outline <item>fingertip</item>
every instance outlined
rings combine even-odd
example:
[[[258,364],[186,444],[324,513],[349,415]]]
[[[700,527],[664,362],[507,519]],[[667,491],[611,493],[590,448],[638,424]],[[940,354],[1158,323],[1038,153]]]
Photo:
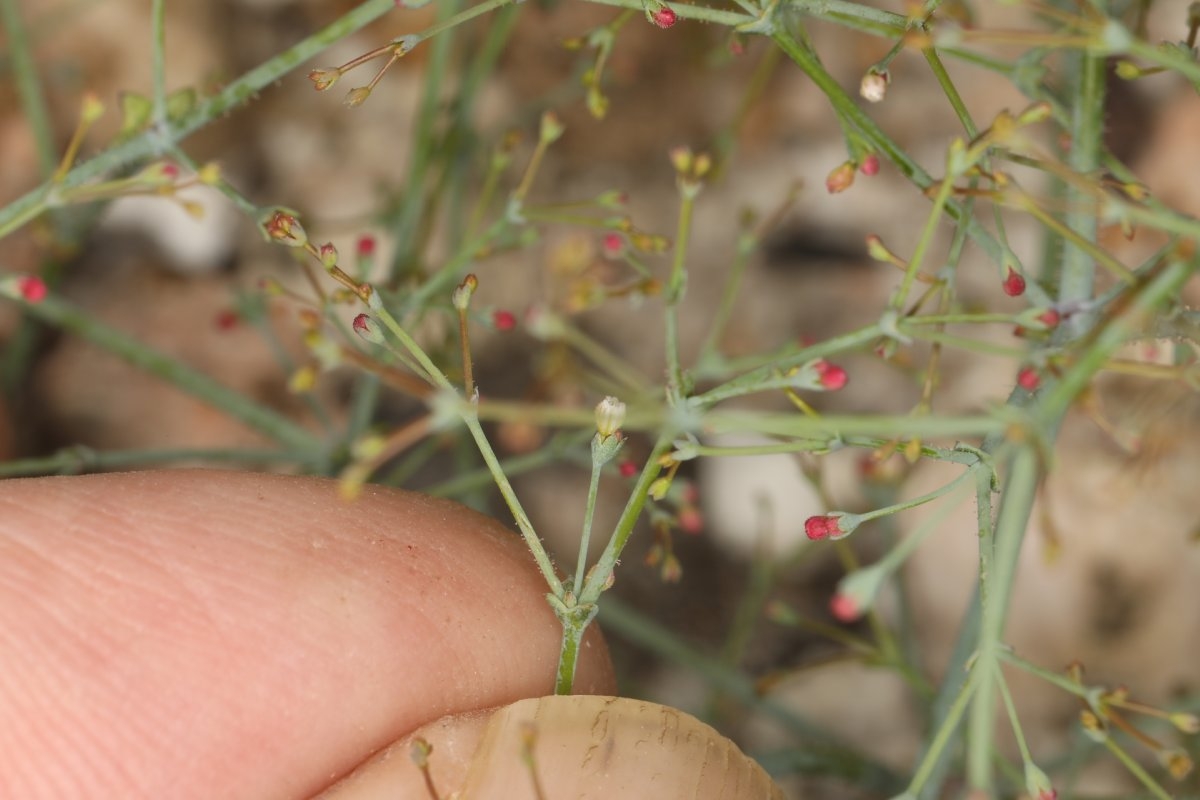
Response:
[[[237,473],[178,471],[0,483],[0,623],[9,635],[0,644],[6,679],[0,682],[0,717],[16,722],[0,728],[0,771],[11,788],[42,786],[51,774],[64,790],[81,785],[116,796],[227,797],[306,796],[327,785],[386,743],[437,717],[547,693],[552,684],[559,643],[559,626],[544,600],[545,589],[521,540],[497,523],[450,502],[372,487],[353,506],[342,503],[330,481]],[[613,681],[603,641],[593,635],[581,656],[581,689],[604,691]]]
[[[694,717],[673,708],[627,698],[592,696],[552,696],[518,701],[493,712],[444,718],[424,727],[386,749],[327,792],[319,800],[428,800],[432,797],[475,799],[535,800],[539,798],[652,797],[669,800],[783,800],[782,791],[758,764],[741,752],[733,742]],[[426,745],[425,770],[419,768],[411,753],[418,737]]]

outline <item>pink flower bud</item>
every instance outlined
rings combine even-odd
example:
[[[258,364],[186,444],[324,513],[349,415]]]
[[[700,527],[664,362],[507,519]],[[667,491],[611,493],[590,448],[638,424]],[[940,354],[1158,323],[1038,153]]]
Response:
[[[877,154],[870,154],[861,162],[859,169],[862,174],[869,177],[876,175],[879,171],[880,167],[880,162]]]
[[[493,313],[492,318],[493,324],[496,329],[500,331],[507,331],[515,328],[517,321],[516,316],[511,311],[503,310],[498,310]]]
[[[1023,276],[1010,266],[1007,266],[1004,280],[1002,285],[1005,293],[1010,296],[1014,297],[1022,295],[1025,291],[1026,287],[1026,282]]]
[[[17,278],[17,288],[20,295],[26,302],[33,303],[37,303],[43,300],[47,293],[47,287],[44,281],[40,277],[31,275],[25,275]]]
[[[1030,366],[1025,366],[1019,372],[1017,378],[1018,385],[1030,392],[1036,391],[1040,383],[1040,377],[1036,370]]]
[[[830,391],[835,391],[844,387],[848,380],[848,376],[845,370],[837,365],[831,364],[823,359],[820,359],[815,362],[814,366],[818,374],[818,379],[821,386]]]
[[[376,241],[374,237],[370,235],[363,235],[358,238],[356,245],[356,253],[358,258],[368,258],[374,255],[376,248]]]
[[[324,267],[328,270],[334,269],[338,262],[338,252],[335,246],[328,242],[320,246],[319,251],[319,257]]]
[[[849,595],[839,592],[834,594],[830,601],[829,608],[833,617],[839,621],[845,623],[849,623],[858,619],[862,614],[862,609],[860,609],[856,600]]]
[[[650,12],[650,21],[656,26],[660,28],[665,29],[672,27],[677,21],[677,16],[675,11],[665,5],[660,8]]]
[[[1049,309],[1037,317],[1038,321],[1042,322],[1047,328],[1052,329],[1058,326],[1061,321],[1061,313],[1055,309]]]
[[[832,516],[814,516],[808,518],[805,522],[805,530],[807,537],[811,540],[816,541],[828,538],[833,534],[838,532],[837,518]]]
[[[354,331],[363,339],[374,344],[384,344],[384,339],[383,332],[377,321],[368,314],[364,313],[360,313],[354,319],[352,325]]]
[[[605,256],[611,259],[620,257],[624,249],[624,242],[621,236],[613,231],[605,234],[602,240],[602,249]]]
[[[621,476],[627,478],[634,477],[638,472],[638,467],[632,460],[622,460],[618,466],[618,471]]]
[[[843,538],[854,532],[863,520],[861,516],[842,512],[836,512],[829,514],[809,517],[805,522],[805,531],[808,538],[815,541],[828,538],[834,540]]]

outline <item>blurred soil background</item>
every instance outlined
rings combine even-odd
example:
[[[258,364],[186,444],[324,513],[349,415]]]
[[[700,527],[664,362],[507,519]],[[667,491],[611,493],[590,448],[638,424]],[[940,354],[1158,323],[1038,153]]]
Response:
[[[849,156],[824,96],[785,60],[770,64],[765,41],[731,42],[725,29],[686,22],[662,32],[636,17],[621,29],[605,72],[606,118],[589,115],[580,78],[593,56],[562,46],[620,13],[587,3],[528,1],[470,119],[474,159],[460,166],[482,177],[490,151],[512,130],[522,134],[502,188],[511,191],[532,151],[541,111],[553,107],[566,126],[533,185],[530,204],[587,200],[612,189],[628,194],[628,213],[639,230],[673,238],[679,201],[667,149],[680,144],[718,156],[718,175],[700,194],[681,321],[685,365],[697,356],[720,303],[747,211],[765,219],[803,187],[750,262],[721,348],[730,357],[767,352],[789,341],[827,338],[875,321],[900,273],[866,258],[864,237],[875,232],[897,253],[911,252],[929,207],[918,191],[888,166],[837,196],[824,191],[825,176]],[[805,545],[803,519],[828,509],[862,510],[933,479],[895,459],[876,465],[845,451],[823,462],[788,455],[685,463],[656,531],[646,520],[617,573],[616,596],[770,701],[810,718],[897,775],[909,775],[923,736],[920,694],[894,674],[864,665],[824,627],[837,625],[825,609],[842,568],[830,547]],[[1124,379],[1106,383],[1095,394],[1110,431],[1082,412],[1070,420],[1029,541],[1009,636],[1024,656],[1053,670],[1082,658],[1095,682],[1125,683],[1137,699],[1160,704],[1196,697],[1200,675],[1200,506],[1191,487],[1200,473],[1200,411],[1193,391]],[[57,273],[59,292],[91,315],[313,429],[345,422],[359,383],[351,366],[324,372],[310,396],[288,390],[293,370],[310,362],[295,301],[262,294],[264,277],[305,294],[308,286],[289,250],[264,242],[255,225],[215,191],[197,190],[198,220],[166,198],[129,198],[28,225],[4,241],[0,261],[6,271]],[[321,94],[304,77],[309,68],[338,64],[435,20],[432,6],[389,14],[190,138],[183,147],[197,163],[218,162],[229,181],[256,204],[294,207],[315,242],[333,241],[347,255],[364,234],[374,237],[380,264],[405,247],[383,222],[406,190],[430,42],[400,61],[360,109],[342,105],[345,89],[367,82],[369,66]],[[10,388],[0,429],[0,457],[29,460],[78,446],[97,450],[265,447],[269,441],[221,412],[71,335],[39,327],[28,368]],[[602,230],[548,223],[532,246],[480,260],[476,307],[524,314],[533,307],[552,309],[626,360],[647,387],[663,379],[660,296],[602,296],[633,274],[604,253]],[[84,157],[99,151],[119,132],[118,92],[150,90],[150,3],[133,0],[27,0],[21,5],[49,104],[58,153],[66,148],[84,91],[94,92],[110,109],[86,140]],[[213,0],[167,4],[167,86],[210,92],[356,6],[340,0]],[[1200,215],[1200,97],[1170,77],[1132,83],[1111,79],[1108,144],[1161,200],[1186,213]],[[612,634],[626,693],[678,705],[713,722],[778,771],[792,771],[793,734],[749,707],[734,687],[716,688],[696,669]],[[477,325],[472,340],[483,397],[589,408],[599,399],[588,361],[567,348],[540,342],[522,321],[510,332]],[[889,609],[909,609],[921,666],[938,676],[977,572],[970,507],[964,523],[949,525],[911,564],[904,603],[891,597]],[[869,112],[935,176],[959,124],[918,53],[894,61],[888,97]],[[573,564],[587,489],[586,444],[577,445],[558,466],[520,475],[514,483],[537,528],[565,565]],[[837,360],[851,376],[847,388],[812,400],[818,411],[906,414],[919,400],[922,350],[885,362],[868,351]],[[1018,366],[1007,360],[949,352],[933,410],[960,413],[1007,397]],[[0,206],[40,184],[35,145],[0,48]],[[851,91],[890,43],[814,22],[811,35],[830,73]],[[1077,705],[1046,687],[1016,684],[1037,743],[1059,753],[1075,740]],[[950,62],[953,77],[979,126],[1028,102],[994,74]],[[963,303],[1022,308],[998,292],[1000,276],[985,259],[969,256],[960,274]],[[522,455],[557,440],[531,420],[490,427],[501,455]],[[794,796],[877,797],[841,777],[787,779]],[[456,245],[443,218],[407,269],[412,275],[434,270]],[[603,480],[596,531],[611,529],[632,483],[614,473]],[[1154,3],[1149,19],[1150,41],[1180,38],[1185,2]],[[450,447],[404,485],[436,488],[464,467]],[[1133,265],[1163,243],[1147,234],[1128,240],[1112,231],[1105,244]],[[389,393],[379,405],[380,422],[399,425],[423,410],[415,398]],[[1035,264],[1041,236],[1028,220],[1013,219],[1008,232],[1020,255]],[[976,24],[1018,26],[1028,20],[1021,7],[981,3]],[[1076,786],[1082,792],[1121,789],[1130,779],[1106,765]],[[0,348],[10,345],[21,322],[12,304],[0,305]],[[490,16],[462,28],[457,58],[482,41]],[[863,559],[878,554],[895,530],[856,535]],[[772,602],[818,624],[777,625],[763,611]],[[422,341],[446,338],[449,314],[423,322]],[[503,507],[486,488],[463,497],[505,519]],[[679,559],[680,580],[663,581],[664,547]],[[788,410],[784,397],[747,400],[748,408]],[[670,255],[645,258],[656,276],[665,279]],[[644,457],[649,443],[634,435],[627,454]],[[450,70],[443,81],[448,104],[459,76]],[[1142,346],[1137,357],[1160,360],[1162,351]]]

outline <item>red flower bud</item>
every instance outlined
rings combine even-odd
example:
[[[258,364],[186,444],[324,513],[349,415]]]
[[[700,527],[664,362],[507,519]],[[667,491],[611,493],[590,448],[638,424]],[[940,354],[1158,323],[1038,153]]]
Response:
[[[1041,314],[1036,318],[1048,328],[1053,329],[1061,322],[1061,313],[1055,309],[1051,308]]]
[[[622,253],[624,249],[624,242],[621,236],[613,231],[605,234],[602,240],[602,249],[605,256],[609,258],[618,258]]]
[[[835,539],[842,539],[854,532],[864,520],[861,516],[844,512],[836,512],[831,514],[809,517],[805,522],[805,532],[810,540]]]
[[[849,623],[856,620],[861,616],[862,612],[854,598],[846,594],[839,592],[832,596],[829,607],[832,616],[839,621],[845,623]]]
[[[1026,282],[1023,276],[1008,265],[1002,286],[1005,293],[1010,296],[1014,297],[1022,295],[1025,291],[1026,287]]]
[[[876,175],[879,171],[880,167],[880,162],[877,155],[871,154],[863,160],[859,167],[860,172],[868,177]]]
[[[492,318],[493,324],[496,329],[502,331],[507,331],[512,329],[516,326],[517,320],[515,314],[506,310],[498,310],[493,313]]]
[[[814,516],[808,518],[805,523],[805,531],[808,538],[815,541],[825,539],[839,531],[836,517],[828,516]]]
[[[826,389],[830,391],[835,391],[844,387],[848,380],[848,376],[845,370],[841,367],[827,362],[823,359],[819,359],[814,365],[819,377],[819,383]]]
[[[374,237],[370,235],[361,235],[357,241],[356,246],[356,253],[359,258],[368,258],[374,255],[376,248],[376,241]]]
[[[629,478],[634,477],[638,472],[638,467],[632,460],[622,460],[618,466],[619,473],[622,477]]]
[[[354,331],[364,340],[374,344],[384,344],[385,338],[382,329],[376,320],[366,313],[360,313],[354,319],[352,325]]]
[[[1040,383],[1040,377],[1036,370],[1030,366],[1025,366],[1019,372],[1017,378],[1018,385],[1030,392],[1035,391],[1038,387]]]
[[[651,22],[658,27],[664,29],[672,27],[677,21],[677,16],[675,11],[668,7],[664,6],[663,7],[650,13]]]
[[[331,270],[338,264],[338,252],[335,246],[328,242],[320,246],[319,251],[319,257],[323,265],[327,269]]]
[[[47,293],[47,287],[44,281],[38,276],[27,275],[21,276],[17,279],[17,288],[20,295],[26,302],[33,303],[37,303],[44,299]]]

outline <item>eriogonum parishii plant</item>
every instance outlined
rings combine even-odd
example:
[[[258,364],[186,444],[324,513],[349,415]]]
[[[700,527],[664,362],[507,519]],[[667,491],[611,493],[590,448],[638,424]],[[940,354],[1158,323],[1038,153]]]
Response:
[[[115,110],[85,94],[71,136],[55,137],[26,37],[8,36],[11,68],[39,148],[42,182],[0,209],[0,238],[33,230],[40,255],[0,281],[0,295],[23,311],[2,366],[7,391],[20,391],[32,367],[39,324],[78,335],[240,420],[274,445],[270,462],[338,477],[349,500],[368,482],[403,483],[443,457],[456,463],[456,477],[429,488],[484,503],[490,480],[531,552],[563,631],[555,691],[570,693],[582,635],[600,614],[618,632],[691,665],[713,686],[714,709],[732,702],[781,720],[812,759],[777,759],[776,767],[868,780],[879,796],[935,797],[959,763],[977,795],[1055,797],[1046,755],[1029,751],[1001,663],[1043,679],[1084,701],[1083,730],[1119,757],[1151,794],[1166,796],[1158,775],[1127,754],[1114,732],[1147,745],[1171,777],[1185,774],[1188,756],[1127,720],[1128,711],[1165,715],[1183,734],[1195,732],[1188,714],[1133,705],[1121,691],[1086,686],[1009,652],[1004,632],[1023,538],[1063,420],[1106,369],[1196,387],[1196,319],[1182,304],[1182,288],[1195,271],[1200,222],[1153,194],[1104,144],[1108,63],[1121,81],[1156,80],[1200,87],[1195,3],[1161,43],[1148,37],[1144,8],[1030,5],[1023,28],[965,22],[960,7],[739,0],[729,5],[603,0],[560,52],[579,67],[568,81],[511,107],[502,124],[480,123],[486,84],[509,51],[550,37],[533,16],[552,12],[502,1],[440,2],[401,18],[394,0],[369,0],[213,91],[166,90],[165,2],[154,0],[149,94],[126,91]],[[269,279],[235,319],[263,323],[266,307],[293,309],[306,359],[288,363],[290,388],[307,399],[316,427],[235,390],[78,309],[62,290],[56,259],[81,241],[88,208],[136,193],[187,206],[182,190],[197,184],[221,191],[287,263],[286,275]],[[836,548],[846,574],[811,619],[767,600],[794,565],[786,559],[756,571],[720,659],[703,657],[647,610],[632,616],[608,592],[635,563],[618,566],[635,536],[649,536],[647,560],[666,583],[687,579],[689,540],[709,526],[690,475],[697,461],[782,454],[801,459],[824,506],[790,523],[813,548]],[[804,202],[840,209],[867,238],[856,247],[888,287],[867,316],[809,339],[754,342],[739,298],[762,244],[795,214],[796,188],[738,219],[728,196],[738,177],[737,148],[783,74],[819,94],[839,144],[815,170]],[[343,116],[366,128],[397,85],[420,87],[404,178],[383,188],[370,215],[336,219],[276,204],[213,163],[196,163],[187,140],[280,81],[305,83],[315,92],[346,91],[337,109],[311,94],[306,114]],[[900,775],[760,696],[739,665],[746,641],[768,604],[775,619],[809,627],[869,663],[895,669],[929,705],[919,763]],[[710,49],[714,59],[754,60],[721,131],[661,144],[655,166],[603,164],[614,177],[644,171],[656,188],[649,203],[619,187],[556,194],[544,168],[584,125],[614,125],[631,73],[623,46],[640,38],[673,54]],[[966,494],[977,503],[978,589],[942,684],[932,687],[881,607],[891,584],[932,527],[888,539],[892,516]],[[920,498],[838,510],[826,482],[825,457],[850,448],[876,462],[946,462],[958,476]],[[512,479],[550,463],[571,465],[587,486],[576,558],[555,562]],[[928,82],[957,126],[933,161],[884,122]],[[941,391],[954,356],[1001,358],[1006,392],[967,413],[949,413]],[[140,463],[138,454],[68,450],[0,465],[6,475]],[[978,117],[955,75],[959,64],[988,73],[1024,98],[1016,107]],[[583,231],[584,254],[529,280],[505,256],[533,263],[548,239]],[[635,347],[616,348],[589,314],[626,306],[654,309],[654,323],[637,318]],[[715,113],[724,108],[707,67],[683,62],[636,79],[675,92],[674,81],[695,82]],[[492,376],[516,373],[489,345],[501,336],[537,351],[537,374],[516,392]],[[821,38],[836,30],[874,60],[851,79],[826,65]],[[359,374],[351,402],[335,410],[313,392],[330,372]],[[918,398],[897,413],[902,391],[876,391],[858,377],[877,367],[901,373]],[[1151,338],[1174,342],[1172,358],[1150,365],[1120,357],[1128,341]],[[121,115],[114,138],[80,162],[87,136],[108,113]],[[715,260],[724,285],[713,308],[701,308],[701,266]],[[861,199],[889,182],[904,189],[886,215]],[[1006,709],[1020,763],[997,746],[997,709]],[[617,507],[596,557],[589,547],[602,504]],[[1135,258],[1110,245],[1118,233],[1155,244]],[[417,410],[398,422],[385,412],[385,389]],[[366,48],[339,66],[321,62],[334,46]],[[1042,239],[1040,252],[1008,236],[1019,223]],[[718,434],[755,433],[755,445],[718,444]],[[858,539],[873,539],[875,560],[859,564]],[[498,430],[529,447],[497,448]],[[724,209],[715,237],[710,210]]]

